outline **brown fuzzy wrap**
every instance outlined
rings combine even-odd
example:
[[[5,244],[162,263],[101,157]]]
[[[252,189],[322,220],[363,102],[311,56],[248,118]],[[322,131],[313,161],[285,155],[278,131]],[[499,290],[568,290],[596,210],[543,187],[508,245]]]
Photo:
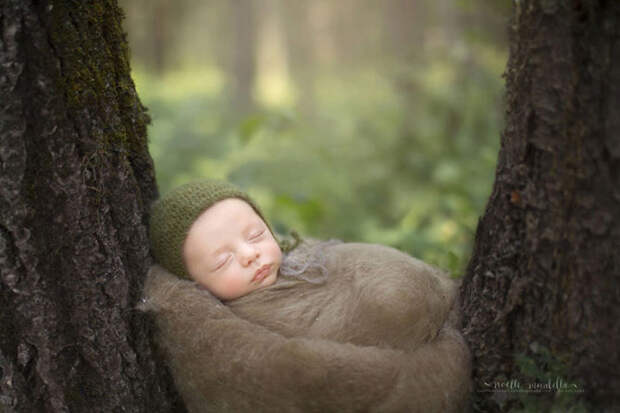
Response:
[[[326,264],[329,274],[327,283],[318,285],[282,277],[272,286],[252,293],[225,305],[192,282],[179,279],[157,266],[152,267],[147,280],[144,309],[154,311],[159,330],[159,341],[167,355],[177,385],[190,412],[268,412],[273,411],[296,412],[462,412],[467,404],[470,388],[470,354],[461,336],[451,323],[458,314],[451,310],[456,292],[455,284],[439,271],[394,249],[377,245],[344,243],[328,247]]]

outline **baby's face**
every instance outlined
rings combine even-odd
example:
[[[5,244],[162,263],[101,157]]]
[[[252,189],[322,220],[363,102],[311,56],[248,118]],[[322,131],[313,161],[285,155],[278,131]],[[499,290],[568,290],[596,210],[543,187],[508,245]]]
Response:
[[[229,198],[216,203],[202,213],[191,226],[184,244],[183,253],[187,269],[192,278],[205,287],[213,294],[223,300],[231,300],[275,283],[282,258],[282,254],[278,244],[267,226],[250,205],[241,199]]]

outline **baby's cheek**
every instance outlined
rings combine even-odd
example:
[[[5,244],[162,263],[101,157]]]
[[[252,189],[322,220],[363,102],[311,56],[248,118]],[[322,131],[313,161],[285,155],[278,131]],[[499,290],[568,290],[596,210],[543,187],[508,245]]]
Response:
[[[222,290],[226,295],[230,299],[236,298],[246,293],[248,282],[238,275],[234,277],[229,277],[226,281],[225,285],[222,286]]]
[[[282,260],[282,254],[278,244],[274,241],[270,243],[267,247],[267,252],[272,259],[275,263],[280,264]]]

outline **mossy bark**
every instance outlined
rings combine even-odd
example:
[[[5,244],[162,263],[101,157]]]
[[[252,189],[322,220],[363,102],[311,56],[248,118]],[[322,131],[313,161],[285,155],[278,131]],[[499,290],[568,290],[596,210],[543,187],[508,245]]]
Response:
[[[72,1],[5,0],[0,7],[0,412],[63,412],[102,411],[154,412],[175,410],[176,397],[167,372],[150,343],[151,324],[134,308],[140,297],[143,280],[151,261],[146,227],[149,204],[157,196],[152,162],[147,149],[146,132],[147,116],[130,77],[127,44],[121,27],[122,13],[114,0]]]
[[[501,390],[501,383],[518,380],[522,388],[535,381],[556,376],[584,392],[574,394],[576,403],[580,398],[594,406],[592,411],[602,411],[620,405],[620,355],[620,171],[620,2],[599,0],[516,0],[510,34],[510,56],[505,76],[507,81],[507,113],[493,192],[477,231],[474,250],[463,284],[464,331],[474,355],[477,408],[483,411],[507,410],[529,397],[539,398],[539,407],[549,408],[557,399],[557,392],[520,393]],[[523,354],[530,367],[517,362],[516,354]],[[538,371],[539,377],[532,377],[532,371]]]

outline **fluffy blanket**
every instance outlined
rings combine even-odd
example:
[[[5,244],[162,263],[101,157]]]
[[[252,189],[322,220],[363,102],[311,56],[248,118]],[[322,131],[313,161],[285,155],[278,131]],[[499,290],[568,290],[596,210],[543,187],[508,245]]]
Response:
[[[190,412],[202,412],[461,412],[466,410],[470,389],[470,355],[462,337],[454,326],[459,313],[455,304],[456,288],[454,282],[438,270],[395,249],[373,244],[341,243],[324,248],[327,277],[325,283],[317,284],[281,276],[274,285],[225,304],[193,282],[181,279],[154,265],[147,276],[143,309],[153,312],[158,326],[158,341],[166,355],[178,388]],[[292,253],[307,254],[310,247],[306,244]]]

